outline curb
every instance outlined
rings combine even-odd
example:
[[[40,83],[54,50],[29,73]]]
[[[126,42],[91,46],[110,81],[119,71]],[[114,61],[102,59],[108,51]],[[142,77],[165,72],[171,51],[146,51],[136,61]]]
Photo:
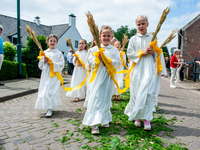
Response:
[[[38,92],[38,89],[40,88],[35,88],[37,89],[31,89],[27,91],[22,92],[15,94],[2,97],[0,97],[0,102],[8,101],[9,100],[20,97],[24,96]],[[67,84],[71,82],[69,82],[64,82],[64,84]]]

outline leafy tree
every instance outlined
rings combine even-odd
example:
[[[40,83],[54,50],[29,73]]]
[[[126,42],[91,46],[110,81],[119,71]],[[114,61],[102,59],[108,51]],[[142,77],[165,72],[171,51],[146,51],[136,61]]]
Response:
[[[116,39],[122,43],[123,38],[124,36],[124,34],[125,32],[128,37],[128,39],[129,39],[137,33],[137,29],[129,29],[127,25],[126,26],[122,26],[115,31],[114,30],[114,35]],[[128,45],[128,44],[128,41],[125,47],[126,49]]]
[[[169,53],[167,46],[165,46],[162,48],[163,50],[164,57],[166,57],[170,54]]]
[[[38,61],[37,57],[39,54],[40,49],[39,51],[39,49],[33,40],[28,36],[28,41],[26,46],[27,46],[26,48],[22,50],[22,60],[25,64],[26,62],[28,76],[37,77],[39,77],[41,73],[40,69],[38,67]],[[48,48],[47,45],[46,41],[46,37],[42,35],[38,35],[37,38],[38,40],[41,44],[43,50],[46,50]]]
[[[16,50],[16,46],[15,46],[11,43],[7,41],[8,42],[5,42],[3,43],[4,57],[5,60],[15,61],[15,59],[17,51]]]

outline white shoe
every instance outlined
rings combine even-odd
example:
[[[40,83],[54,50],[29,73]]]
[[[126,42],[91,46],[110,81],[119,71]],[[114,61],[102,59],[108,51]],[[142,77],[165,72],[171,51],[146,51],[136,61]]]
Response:
[[[149,121],[144,121],[144,130],[151,130],[151,125]]]
[[[170,88],[176,88],[176,86],[174,85],[170,85]]]
[[[102,125],[102,127],[108,128],[109,127],[109,123],[107,124]]]
[[[95,125],[91,127],[92,131],[92,134],[99,134],[100,132],[99,133],[99,129],[98,125]]]
[[[176,83],[180,82],[176,80],[177,81],[173,81]]]
[[[140,121],[139,119],[135,121],[134,125],[137,127],[141,127],[141,119]]]
[[[44,116],[49,117],[53,116],[52,115],[52,110],[50,109],[48,109],[46,115]]]

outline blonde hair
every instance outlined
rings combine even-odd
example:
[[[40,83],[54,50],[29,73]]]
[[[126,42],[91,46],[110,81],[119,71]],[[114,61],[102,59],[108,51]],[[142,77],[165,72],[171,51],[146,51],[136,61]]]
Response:
[[[100,30],[100,35],[101,35],[103,30],[108,29],[110,30],[112,35],[113,35],[113,31],[111,27],[108,25],[103,25]]]
[[[47,43],[48,41],[51,37],[54,37],[57,41],[58,43],[58,37],[56,35],[52,34],[51,34],[47,36],[46,41]]]
[[[84,49],[87,51],[88,50],[87,41],[85,39],[81,39],[80,41],[84,41],[84,42],[86,45]],[[80,51],[80,48],[78,48],[78,51]]]
[[[137,23],[137,20],[141,18],[144,18],[147,22],[148,24],[148,17],[145,15],[140,15],[136,18],[135,23]]]

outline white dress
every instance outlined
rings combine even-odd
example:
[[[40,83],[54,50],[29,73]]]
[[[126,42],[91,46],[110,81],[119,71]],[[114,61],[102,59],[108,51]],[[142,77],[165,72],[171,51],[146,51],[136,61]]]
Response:
[[[146,56],[142,56],[140,60],[137,53],[137,51],[143,51],[148,47],[151,40],[152,36],[148,34],[143,35],[141,34],[137,34],[130,39],[127,51],[127,55],[130,60],[131,61],[136,63],[134,70],[132,70],[130,77],[130,100],[128,104],[125,109],[125,114],[129,116],[129,121],[140,119],[145,119],[150,121],[153,117],[152,105],[152,101],[154,86],[154,82],[156,71],[156,60],[157,54],[156,52],[154,57],[150,54]]]
[[[75,62],[75,56],[73,59],[73,62],[75,66],[72,77],[71,82],[71,87],[75,87],[81,83],[85,78],[87,74],[87,73],[83,66],[78,67],[77,62]],[[66,96],[75,98],[84,99],[86,95],[86,83],[84,86],[77,90],[73,91],[68,91],[66,95]],[[86,54],[87,56],[87,51],[85,50],[81,50],[83,51],[76,51],[76,53],[84,63],[85,64],[86,64],[85,60]]]
[[[121,90],[123,87],[123,74],[121,73],[122,74],[117,74],[115,75],[115,79],[116,79]],[[120,95],[118,92],[117,86],[116,85],[114,86],[113,95]],[[116,72],[122,71],[120,70],[124,70],[124,65],[123,67],[122,63],[121,61],[120,68],[119,66],[116,70]],[[123,59],[121,60],[125,60],[124,59],[126,60],[126,55],[124,54],[123,54]]]
[[[96,77],[89,87],[91,88],[90,95],[88,101],[87,110],[84,117],[83,122],[84,125],[88,125],[91,126],[95,125],[100,124],[102,125],[107,124],[112,121],[112,116],[110,111],[110,107],[113,90],[114,87],[114,83],[102,61],[101,61],[97,72]],[[118,68],[120,64],[120,59],[119,52],[116,48],[111,45],[105,46],[102,43],[101,45],[105,50],[104,55],[105,53],[105,56],[111,59],[112,59],[112,63],[115,68]],[[98,51],[98,47],[96,45],[92,50],[90,55],[89,58],[89,63],[93,70],[95,66],[95,56],[92,54],[97,51]]]
[[[89,76],[88,76],[86,84],[87,88],[85,102],[84,103],[84,107],[87,107],[88,101],[90,94],[90,84],[92,84],[88,82],[90,81],[92,72],[90,72]],[[87,71],[88,70],[90,69],[89,66],[89,62],[88,62],[90,54],[92,50],[92,49],[91,47],[88,51],[85,59]]]
[[[38,67],[42,70],[39,88],[38,93],[38,97],[35,105],[35,109],[48,109],[57,110],[57,106],[61,106],[61,100],[59,95],[60,83],[60,82],[56,75],[54,77],[50,78],[50,68],[48,64],[44,64],[44,57],[42,57],[39,61]],[[62,53],[57,49],[53,49],[53,50],[48,49],[44,51],[44,52],[47,57],[51,59],[54,65],[54,72],[58,72],[61,73],[61,72],[64,67],[64,58]]]
[[[157,71],[155,75],[154,89],[153,93],[152,106],[154,108],[152,108],[155,113],[156,111],[155,107],[158,106],[158,96],[160,91],[161,81],[161,75],[167,75],[166,66],[164,59],[163,51],[160,56],[160,58],[163,69],[159,74],[160,75],[157,75]],[[157,64],[156,66],[156,70],[157,70]]]

